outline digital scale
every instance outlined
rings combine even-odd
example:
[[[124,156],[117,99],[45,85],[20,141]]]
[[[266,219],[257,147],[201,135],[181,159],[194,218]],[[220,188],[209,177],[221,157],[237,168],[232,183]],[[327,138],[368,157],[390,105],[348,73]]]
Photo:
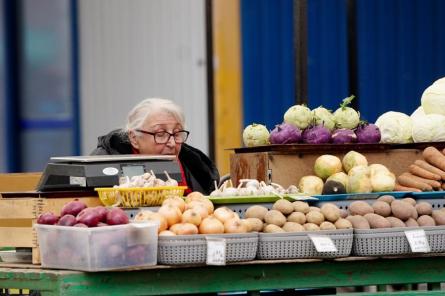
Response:
[[[141,175],[147,172],[153,171],[158,179],[167,180],[166,171],[171,178],[180,182],[182,178],[179,164],[176,156],[172,155],[96,155],[94,156],[79,156],[51,157],[44,171],[37,187],[37,191],[72,190],[79,190],[90,191],[97,187],[112,187],[119,184],[120,178]]]

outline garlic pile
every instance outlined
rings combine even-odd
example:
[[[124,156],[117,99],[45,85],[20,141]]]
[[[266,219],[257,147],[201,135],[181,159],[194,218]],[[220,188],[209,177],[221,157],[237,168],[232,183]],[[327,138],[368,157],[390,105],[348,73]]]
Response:
[[[282,198],[284,194],[294,194],[299,192],[298,187],[294,185],[292,185],[285,189],[280,185],[276,183],[271,183],[268,185],[263,181],[259,181],[255,179],[240,179],[239,186],[234,188],[231,180],[224,182],[219,188],[215,182],[215,190],[211,192],[210,196],[222,196],[220,197],[229,196],[265,196],[274,195],[278,196]]]
[[[125,181],[119,185],[114,185],[114,188],[123,188],[146,187],[150,187],[171,186],[178,186],[178,182],[170,177],[168,173],[165,170],[164,172],[168,179],[165,181],[156,177],[156,176],[152,170],[149,172],[145,173],[142,175],[132,176],[130,179],[127,175],[125,178]]]

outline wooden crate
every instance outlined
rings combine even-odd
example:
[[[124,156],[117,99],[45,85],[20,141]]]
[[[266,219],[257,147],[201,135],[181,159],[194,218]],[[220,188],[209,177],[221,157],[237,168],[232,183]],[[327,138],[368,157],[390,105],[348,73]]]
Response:
[[[369,163],[379,163],[384,165],[397,176],[408,170],[409,165],[413,163],[416,159],[422,159],[421,153],[424,148],[431,145],[441,149],[445,148],[445,143],[436,143],[400,144],[396,145],[384,144],[349,144],[341,145],[333,144],[311,145],[307,144],[285,145],[274,145],[246,148],[236,148],[230,158],[231,168],[230,174],[233,183],[237,185],[240,179],[249,178],[261,180],[267,182],[274,182],[286,187],[290,185],[297,185],[302,176],[309,175],[314,175],[313,167],[317,157],[323,154],[330,154],[335,155],[341,158],[348,152],[352,150],[362,153],[367,157]]]
[[[52,212],[59,214],[64,204],[76,198],[84,202],[89,206],[96,206],[102,204],[97,196],[77,196],[74,193],[72,197],[65,196],[60,198],[56,197],[44,197],[37,193],[25,192],[23,193],[15,193],[11,196],[23,195],[19,197],[5,197],[12,195],[4,192],[0,197],[0,247],[19,247],[32,248],[32,261],[35,265],[40,263],[39,249],[36,232],[33,226],[36,222],[38,216],[44,212]]]

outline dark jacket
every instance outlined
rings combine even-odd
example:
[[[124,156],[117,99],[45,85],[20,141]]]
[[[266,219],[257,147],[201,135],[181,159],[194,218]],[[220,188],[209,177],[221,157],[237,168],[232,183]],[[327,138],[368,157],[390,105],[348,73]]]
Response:
[[[208,195],[215,189],[214,181],[219,182],[219,174],[217,168],[209,158],[201,151],[191,146],[183,143],[179,155],[179,159],[183,167],[187,183],[192,191],[198,191],[204,194]],[[128,154],[133,154],[133,151],[127,135],[119,131],[121,130],[114,130],[106,135],[99,137],[97,147],[90,155],[105,155]]]

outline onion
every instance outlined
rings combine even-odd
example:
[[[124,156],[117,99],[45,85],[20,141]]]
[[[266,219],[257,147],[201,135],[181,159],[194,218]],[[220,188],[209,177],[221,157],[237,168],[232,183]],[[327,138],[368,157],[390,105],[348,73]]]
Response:
[[[202,219],[208,217],[209,215],[208,210],[203,203],[195,203],[187,210],[193,210],[199,214]]]
[[[106,218],[108,211],[108,209],[102,206],[97,206],[93,208],[98,214],[100,218],[100,222],[106,222]]]
[[[229,219],[224,222],[224,232],[227,233],[246,233],[248,232],[248,228],[247,225],[238,218],[233,218]]]
[[[205,218],[201,223],[199,227],[199,233],[204,234],[213,234],[224,233],[224,227],[223,223],[216,218],[212,216]]]
[[[177,235],[173,232],[169,230],[165,230],[160,232],[159,231],[159,236],[174,236]]]
[[[179,208],[170,204],[166,204],[168,205],[161,206],[157,212],[166,218],[168,226],[170,227],[170,226],[180,222],[182,214]]]
[[[276,126],[271,132],[269,138],[269,140],[271,144],[283,144],[296,143],[300,142],[302,134],[300,129],[297,127],[291,124],[286,123],[282,123],[282,124]]]
[[[70,214],[65,214],[67,215],[62,216],[57,223],[57,225],[66,226],[72,226],[76,224],[76,217]]]
[[[168,198],[163,201],[162,205],[170,204],[179,208],[182,213],[185,209],[186,204],[183,198],[177,196],[173,196]]]
[[[189,235],[198,234],[198,228],[196,225],[189,223],[179,223],[174,225],[170,228],[170,232],[171,231],[178,235]]]
[[[206,199],[201,199],[203,200],[196,200],[192,201],[187,204],[186,205],[186,209],[194,208],[196,204],[197,205],[204,206],[207,210],[208,214],[212,214],[214,209],[214,205],[213,204],[210,200]]]
[[[112,208],[107,214],[107,216],[106,223],[110,225],[115,225],[128,224],[129,222],[129,220],[127,214],[122,209],[118,208]]]
[[[205,198],[203,194],[197,191],[196,191],[189,193],[185,198],[186,203],[187,203],[193,200],[200,200]]]
[[[86,208],[81,211],[76,217],[77,223],[82,223],[88,226],[89,227],[96,227],[100,221],[101,216],[100,215],[94,208]]]
[[[202,220],[202,218],[201,216],[196,210],[192,209],[188,209],[183,213],[181,222],[184,223],[189,223],[199,226]]]
[[[67,214],[72,214],[70,215],[77,216],[83,209],[87,208],[87,205],[81,201],[80,201],[77,199],[74,200],[69,202],[65,204],[62,208],[61,212],[61,216],[63,216]]]
[[[37,220],[37,223],[40,224],[53,225],[57,223],[59,219],[60,218],[53,213],[51,212],[47,212],[45,213],[40,214]]]
[[[236,217],[234,212],[230,209],[227,207],[219,207],[221,208],[217,208],[214,212],[214,216],[223,223],[224,223],[228,220]]]

